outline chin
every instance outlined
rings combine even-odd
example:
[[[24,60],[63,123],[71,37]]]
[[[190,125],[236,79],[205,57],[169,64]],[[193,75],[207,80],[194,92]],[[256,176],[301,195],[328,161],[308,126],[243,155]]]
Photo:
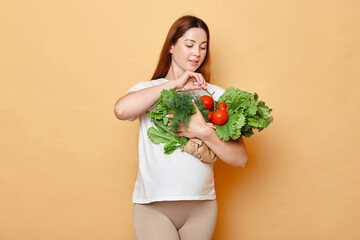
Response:
[[[200,67],[198,66],[191,66],[190,67],[189,66],[187,70],[189,71],[193,71],[194,72]]]
[[[195,66],[190,65],[186,65],[182,68],[184,72],[186,71],[190,71],[195,72],[200,66],[201,65]]]

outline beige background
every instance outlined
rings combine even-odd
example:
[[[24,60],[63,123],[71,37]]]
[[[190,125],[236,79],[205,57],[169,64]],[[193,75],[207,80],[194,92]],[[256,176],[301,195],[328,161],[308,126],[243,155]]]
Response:
[[[219,161],[215,163],[215,177],[219,208],[219,215],[214,240],[279,240],[283,239],[350,240],[360,239],[360,193],[359,132],[360,28],[359,1],[290,1],[286,0],[268,1],[170,1],[166,0],[148,1],[59,1],[23,1],[13,0],[0,3],[0,221],[0,240],[97,240],[134,239],[131,196],[137,171],[137,139],[138,123],[117,120],[112,112],[115,101],[137,82],[149,80],[155,68],[164,39],[172,23],[183,14],[195,14],[208,24],[211,34],[213,83],[225,88],[231,86],[257,93],[273,110],[274,121],[267,129],[246,140],[249,153],[249,163],[245,169],[232,168]]]

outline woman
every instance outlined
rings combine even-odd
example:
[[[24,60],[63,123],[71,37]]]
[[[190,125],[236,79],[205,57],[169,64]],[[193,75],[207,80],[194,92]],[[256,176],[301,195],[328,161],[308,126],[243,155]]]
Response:
[[[173,89],[177,91],[190,90],[194,91],[200,95],[206,94],[206,88],[211,92],[215,92],[214,97],[216,101],[225,90],[212,84],[208,83],[210,79],[210,41],[208,27],[202,20],[194,16],[187,15],[176,20],[170,29],[161,52],[158,64],[151,81],[139,82],[130,89],[127,94],[117,100],[114,110],[116,117],[121,120],[140,120],[139,143],[139,169],[133,196],[134,210],[133,208],[135,236],[138,240],[161,239],[167,240],[176,239],[186,239],[207,240],[211,239],[215,228],[217,216],[217,204],[214,186],[213,169],[212,164],[202,162],[191,154],[177,150],[169,155],[164,154],[161,144],[153,144],[147,136],[148,127],[154,126],[149,117],[145,114],[146,110],[153,109],[163,89],[169,90]],[[245,167],[247,162],[247,152],[243,140],[224,142],[218,138],[215,131],[206,122],[198,110],[190,119],[186,128],[180,127],[176,136],[201,139],[223,162],[236,167]]]

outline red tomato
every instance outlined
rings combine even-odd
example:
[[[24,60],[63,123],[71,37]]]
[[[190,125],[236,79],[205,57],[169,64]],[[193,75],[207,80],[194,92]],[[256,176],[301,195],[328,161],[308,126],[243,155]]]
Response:
[[[216,104],[216,106],[219,110],[222,109],[220,110],[225,110],[226,112],[227,108],[227,104],[223,102]]]
[[[212,122],[217,125],[222,125],[226,123],[228,119],[228,115],[226,111],[224,110],[219,109],[219,110],[213,113],[212,116]]]
[[[208,111],[208,122],[211,123],[212,123],[212,119],[213,111],[212,113],[209,109]]]
[[[221,110],[225,110],[226,112],[227,108],[227,104],[223,102],[222,101],[219,105],[219,109]]]
[[[214,103],[214,101],[211,97],[207,95],[204,95],[200,97],[201,100],[204,105],[205,105],[205,109],[208,110],[212,108]]]

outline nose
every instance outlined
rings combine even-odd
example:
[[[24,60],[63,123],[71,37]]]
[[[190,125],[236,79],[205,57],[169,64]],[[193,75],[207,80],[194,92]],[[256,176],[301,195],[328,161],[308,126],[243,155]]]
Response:
[[[200,54],[200,48],[198,47],[194,47],[193,49],[193,53],[195,56],[199,56]]]

